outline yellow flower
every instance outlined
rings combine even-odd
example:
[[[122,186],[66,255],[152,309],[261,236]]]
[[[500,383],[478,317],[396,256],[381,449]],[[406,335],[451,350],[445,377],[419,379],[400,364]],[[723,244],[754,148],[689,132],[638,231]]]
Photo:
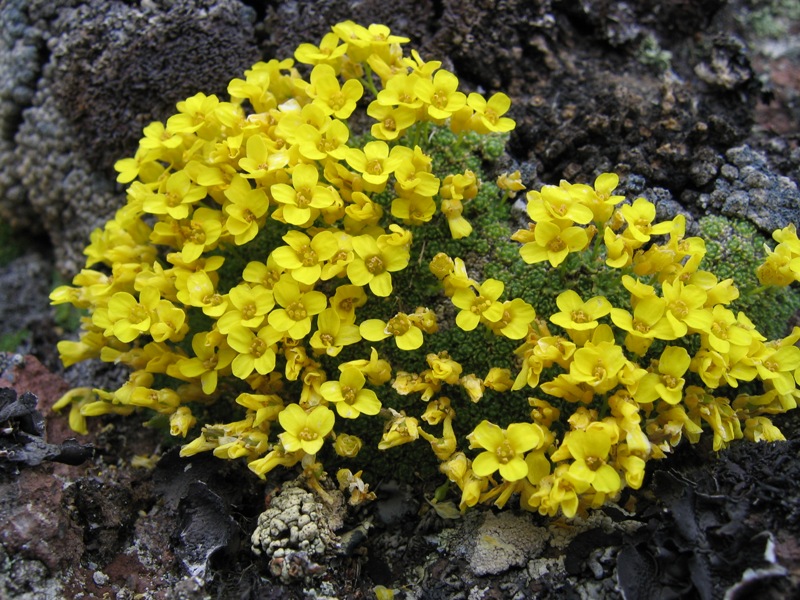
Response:
[[[339,381],[326,381],[320,387],[320,392],[323,398],[329,402],[334,403],[340,417],[352,419],[357,418],[360,414],[375,415],[380,411],[381,404],[374,391],[364,388],[366,381],[364,374],[358,369],[354,367],[342,369]]]
[[[504,288],[503,282],[493,279],[488,279],[479,286],[476,294],[471,288],[458,289],[452,297],[453,304],[460,310],[456,317],[456,324],[465,331],[471,331],[475,329],[482,318],[492,322],[498,321],[503,315],[503,307],[497,300],[502,295]]]
[[[662,293],[667,305],[666,316],[679,338],[685,336],[690,328],[695,332],[709,331],[713,319],[710,311],[704,308],[707,297],[706,291],[694,284],[686,284],[677,278],[672,284],[666,281],[662,283]]]
[[[187,174],[183,171],[178,171],[169,175],[163,186],[163,191],[146,196],[142,209],[147,213],[160,215],[167,214],[174,219],[179,220],[187,218],[190,212],[191,206],[204,198],[207,192],[205,187],[194,185]]]
[[[269,373],[274,370],[276,358],[274,346],[282,337],[281,333],[268,325],[263,327],[256,333],[241,325],[234,325],[227,336],[228,345],[239,354],[233,358],[231,365],[233,375],[240,379],[246,379],[254,370],[262,375]]]
[[[510,390],[513,384],[513,380],[511,380],[511,373],[509,369],[496,367],[492,367],[486,376],[483,381],[485,387],[498,392],[504,392]]]
[[[191,410],[187,407],[181,406],[172,414],[171,414],[169,419],[170,425],[170,434],[173,436],[180,436],[185,438],[188,432],[196,423],[196,418],[192,415]]]
[[[790,394],[795,388],[795,379],[793,375],[800,366],[800,348],[794,345],[787,345],[778,347],[769,347],[758,358],[755,365],[758,371],[759,378],[764,381],[770,381],[779,394]]]
[[[643,198],[637,198],[632,205],[624,205],[619,210],[627,225],[626,233],[638,242],[643,243],[648,242],[651,236],[655,235],[668,233],[672,227],[672,222],[668,221],[653,225],[652,222],[656,215],[655,205],[651,202]]]
[[[228,296],[233,308],[225,312],[217,321],[217,327],[221,333],[226,334],[235,326],[242,326],[252,329],[260,327],[266,316],[275,304],[272,292],[262,286],[243,283],[231,289]]]
[[[219,294],[216,290],[215,285],[210,276],[205,270],[200,270],[187,276],[184,289],[179,289],[177,296],[180,301],[187,305],[202,308],[204,314],[211,317],[218,317],[226,312],[228,305],[228,297]]]
[[[339,44],[340,38],[336,33],[328,32],[322,39],[318,47],[309,43],[303,43],[298,46],[294,53],[295,59],[300,63],[315,65],[320,64],[327,64],[334,68],[338,66],[348,47],[347,44]]]
[[[293,339],[300,340],[310,332],[312,324],[311,317],[320,313],[327,307],[327,298],[323,293],[315,291],[301,292],[298,284],[290,279],[283,279],[275,285],[273,290],[275,299],[282,308],[272,310],[269,314],[268,323],[278,331],[287,333]]]
[[[427,113],[434,120],[446,119],[466,105],[466,96],[461,92],[457,91],[458,85],[458,78],[452,73],[441,68],[434,74],[433,79],[419,78],[415,81],[414,88],[417,97],[427,105]]]
[[[787,247],[780,244],[773,251],[765,243],[764,248],[766,255],[764,261],[755,271],[761,285],[770,286],[787,286],[794,282],[797,278],[797,274],[791,265],[796,262],[796,258]]]
[[[92,320],[95,325],[105,329],[106,337],[114,336],[122,342],[127,343],[132,341],[140,335],[149,331],[152,321],[152,309],[146,305],[153,303],[146,300],[152,300],[151,294],[142,293],[145,297],[138,300],[128,292],[117,292],[109,299],[107,310],[97,309],[92,316]]]
[[[422,346],[423,340],[423,334],[420,328],[414,324],[405,313],[398,313],[387,322],[378,319],[370,319],[361,323],[359,327],[361,335],[364,339],[371,341],[379,341],[392,336],[398,348],[402,350],[414,350]]]
[[[234,176],[229,187],[223,192],[228,200],[223,207],[224,212],[228,215],[225,226],[229,233],[233,234],[235,243],[241,245],[251,241],[257,234],[264,217],[269,207],[269,200],[263,187],[252,189],[246,179],[240,176]]]
[[[319,354],[326,354],[330,356],[337,356],[345,345],[349,345],[360,341],[361,337],[358,327],[354,325],[352,320],[342,320],[335,308],[326,308],[317,316],[317,329],[310,339],[309,344]]]
[[[363,443],[361,439],[356,436],[347,434],[338,434],[334,442],[334,449],[337,455],[346,458],[354,458],[359,453]]]
[[[666,301],[661,298],[655,296],[642,299],[636,306],[632,315],[628,311],[618,308],[612,308],[610,314],[615,325],[628,333],[626,340],[626,347],[637,354],[643,355],[654,339],[671,340],[676,339],[678,336],[669,320],[665,317],[666,307]]]
[[[534,232],[534,241],[524,244],[520,249],[520,254],[524,261],[529,264],[541,262],[546,260],[550,262],[551,266],[556,267],[561,264],[569,253],[583,250],[587,245],[589,240],[586,231],[582,228],[570,225],[571,221],[565,220],[557,220],[555,221],[542,221],[537,223]]]
[[[245,146],[246,156],[239,159],[238,164],[242,171],[241,178],[256,180],[259,185],[268,187],[271,183],[275,183],[277,179],[282,176],[281,170],[289,164],[290,155],[286,146],[278,143],[276,137],[267,135],[259,132],[249,136]],[[234,179],[239,178],[234,175]]]
[[[371,126],[371,133],[376,139],[389,141],[397,139],[403,132],[414,124],[416,120],[416,111],[404,106],[400,106],[394,107],[383,104],[375,100],[368,105],[367,114],[378,122]]]
[[[450,357],[448,352],[444,351],[437,354],[430,353],[426,355],[426,360],[431,370],[431,378],[436,381],[440,381],[452,385],[458,384],[462,369],[461,365]]]
[[[376,296],[386,297],[392,293],[392,281],[390,273],[404,269],[408,264],[409,252],[404,248],[389,244],[385,236],[381,236],[376,239],[370,235],[360,235],[352,239],[353,246],[356,256],[352,262],[347,265],[347,275],[353,284],[359,286],[369,285],[370,289]]]
[[[398,412],[393,409],[387,408],[392,417],[385,427],[383,435],[377,449],[384,450],[413,441],[419,438],[419,433],[418,420],[413,417],[409,417],[402,411]]]
[[[436,211],[436,205],[433,198],[414,193],[404,192],[401,196],[393,200],[391,206],[391,214],[405,223],[413,225],[420,225],[431,220]]]
[[[342,285],[337,287],[334,296],[330,300],[330,306],[336,311],[342,322],[353,322],[355,318],[355,309],[362,306],[367,302],[367,298],[366,294],[361,286],[351,285]]]
[[[329,119],[326,125],[321,128],[316,127],[309,123],[302,123],[295,131],[296,144],[299,152],[304,158],[311,160],[324,161],[328,156],[337,160],[344,160],[348,149],[346,144],[349,138],[350,131],[343,122],[337,119]]]
[[[473,92],[468,95],[467,103],[475,112],[473,119],[473,127],[478,133],[499,132],[507,132],[513,130],[516,124],[514,120],[503,116],[508,110],[511,104],[510,98],[505,93],[495,93],[487,100],[481,95]]]
[[[321,108],[326,115],[332,115],[339,119],[347,119],[356,108],[356,104],[363,94],[363,87],[361,83],[354,79],[347,80],[344,84],[340,86],[334,68],[327,64],[318,64],[313,69],[310,76],[310,84],[306,89],[306,93],[313,99],[313,103]]]
[[[417,307],[414,313],[408,315],[409,320],[423,331],[423,333],[433,334],[438,332],[438,324],[436,314],[433,310],[422,307]]]
[[[215,125],[214,113],[219,105],[219,100],[217,96],[213,95],[208,96],[201,92],[183,101],[178,102],[176,106],[180,113],[170,117],[167,121],[167,130],[171,133],[193,133],[198,131],[206,125]]]
[[[521,299],[517,298],[502,303],[502,313],[500,318],[495,322],[490,322],[486,324],[493,330],[495,334],[502,335],[510,339],[516,340],[525,338],[529,331],[529,327],[536,317],[535,309],[532,306]]]
[[[609,301],[603,296],[596,296],[584,302],[577,293],[572,290],[568,290],[559,294],[556,300],[557,305],[561,312],[552,314],[549,320],[564,328],[577,345],[581,345],[591,336],[590,332],[598,326],[598,319],[608,314],[612,307]]]
[[[295,452],[301,450],[310,455],[316,454],[321,448],[324,442],[324,437],[328,435],[333,428],[335,417],[333,412],[325,406],[318,406],[308,412],[304,411],[298,404],[289,404],[278,416],[279,421],[284,430],[279,436],[285,452]]]
[[[301,163],[294,166],[292,172],[292,186],[282,183],[277,183],[271,186],[270,191],[275,201],[282,205],[282,216],[290,225],[305,226],[314,221],[319,214],[319,210],[333,205],[336,200],[336,195],[332,188],[319,185],[319,175],[317,170],[313,165]]]
[[[348,232],[353,233],[360,231],[369,226],[377,225],[383,215],[383,209],[379,204],[371,200],[367,195],[360,192],[352,192],[351,202],[345,209],[345,228]]]
[[[505,172],[499,175],[496,181],[496,185],[502,190],[506,191],[508,197],[514,197],[518,191],[525,189],[525,186],[522,182],[521,174],[519,170],[517,170],[511,173]]]
[[[586,430],[577,430],[569,432],[563,442],[575,460],[569,467],[568,473],[570,477],[577,481],[591,485],[598,492],[612,495],[617,493],[621,488],[621,479],[618,473],[607,461],[611,446],[611,439],[607,430],[599,428],[591,428]]]
[[[463,208],[461,200],[457,199],[442,199],[440,207],[441,211],[447,219],[452,239],[461,239],[470,235],[473,229],[470,223],[462,216]]]
[[[703,332],[702,338],[706,346],[722,354],[726,354],[731,351],[731,344],[748,347],[752,339],[750,333],[739,324],[733,311],[721,305],[717,305],[712,308],[711,323],[709,328]]]
[[[769,442],[778,441],[785,441],[785,437],[777,427],[773,424],[769,418],[765,417],[753,417],[745,420],[745,428],[743,432],[745,438],[756,442],[765,441]]]
[[[227,344],[222,336],[215,335],[208,331],[203,331],[192,336],[192,349],[196,355],[192,358],[183,358],[176,363],[174,368],[181,375],[180,379],[187,377],[192,379],[199,378],[204,394],[213,394],[217,387],[218,372],[223,370],[229,365],[236,355],[236,351]]]
[[[377,191],[382,190],[389,177],[405,159],[405,154],[401,146],[395,146],[391,150],[386,142],[379,140],[366,143],[362,149],[356,148],[350,148],[346,156],[347,163],[361,175],[365,182],[371,185]]]
[[[405,155],[405,159],[394,172],[395,178],[395,192],[402,196],[409,191],[425,197],[433,197],[440,189],[440,179],[431,173],[431,157],[423,153],[419,146],[415,146],[414,150],[407,149],[399,152],[401,155]]]
[[[417,96],[416,89],[416,84],[420,77],[418,74],[407,74],[401,72],[389,79],[386,83],[383,89],[379,91],[376,100],[378,104],[389,107],[396,106],[412,110],[416,114],[418,109],[423,105],[422,100]]]
[[[271,255],[277,265],[291,274],[292,278],[299,283],[306,285],[314,285],[320,278],[322,274],[322,263],[332,258],[339,251],[339,245],[336,238],[332,232],[324,230],[317,233],[311,238],[301,232],[293,230],[286,233],[282,238],[288,245],[279,247],[272,251]]]
[[[248,463],[248,468],[261,478],[264,479],[267,473],[278,466],[291,467],[298,463],[302,458],[304,452],[300,451],[287,453],[281,444],[279,444],[263,457],[252,461]],[[184,455],[184,450],[188,447],[186,445],[181,451],[181,456],[188,456],[196,452],[187,452]]]
[[[255,411],[255,416],[253,420],[253,427],[258,427],[263,423],[277,420],[279,413],[284,409],[284,403],[280,396],[273,394],[263,394],[241,393],[236,397],[236,403],[246,408],[250,411]]]
[[[599,228],[610,219],[616,205],[623,201],[625,197],[621,195],[612,195],[613,191],[619,184],[619,176],[614,173],[603,173],[595,179],[593,188],[583,184],[572,184],[562,181],[560,186],[567,189],[569,193],[592,211],[593,215],[593,221]]]
[[[483,381],[474,374],[471,373],[460,378],[459,383],[473,403],[477,403],[483,396],[485,387]]]
[[[215,247],[222,232],[221,211],[202,207],[195,210],[189,222],[181,225],[180,230],[183,241],[183,246],[181,250],[181,257],[184,262],[192,262],[198,259],[202,253]]]
[[[528,473],[528,465],[524,459],[524,453],[539,447],[544,442],[545,436],[540,426],[530,423],[513,423],[505,430],[484,419],[468,436],[470,443],[470,448],[480,448],[484,450],[473,460],[472,467],[475,474],[480,477],[486,477],[499,470],[501,477],[507,481],[517,481],[526,477]]]
[[[380,359],[375,348],[371,348],[370,359],[359,359],[339,364],[340,371],[344,368],[351,366],[356,367],[364,373],[371,385],[378,386],[382,385],[391,379],[391,365],[385,359]]]
[[[576,383],[585,383],[591,386],[597,394],[604,394],[617,386],[619,375],[627,361],[621,347],[616,345],[610,327],[606,325],[601,325],[596,330],[591,342],[587,342],[585,346],[575,351],[569,371],[570,378]]]
[[[593,220],[593,213],[588,207],[578,201],[565,189],[558,186],[547,185],[542,187],[540,191],[532,190],[526,194],[528,214],[533,221],[537,222],[537,228],[540,222],[548,222],[554,220],[565,220],[581,224],[586,224]]]
[[[682,398],[685,381],[683,377],[690,365],[692,359],[684,348],[672,346],[667,346],[662,353],[657,365],[658,373],[649,373],[640,380],[634,396],[638,403],[648,403],[660,398],[672,405],[678,404]]]

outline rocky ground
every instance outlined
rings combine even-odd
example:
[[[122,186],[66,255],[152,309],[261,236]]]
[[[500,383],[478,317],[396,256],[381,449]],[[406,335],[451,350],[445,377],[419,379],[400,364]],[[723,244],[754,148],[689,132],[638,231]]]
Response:
[[[460,519],[443,519],[428,505],[431,483],[379,480],[376,501],[357,510],[321,501],[285,472],[260,483],[243,465],[201,456],[181,460],[158,432],[142,428],[136,418],[104,420],[75,443],[64,419],[49,409],[69,387],[112,381],[120,375],[100,364],[61,369],[54,348],[69,323],[47,304],[48,291],[82,265],[81,251],[91,230],[112,214],[124,197],[111,168],[116,158],[132,155],[144,124],[171,115],[175,102],[199,90],[222,93],[228,80],[260,58],[289,56],[298,42],[318,40],[336,21],[383,22],[456,72],[466,89],[509,92],[517,125],[503,167],[520,168],[529,187],[560,180],[589,181],[602,169],[620,172],[627,190],[655,199],[662,217],[681,211],[692,219],[710,213],[746,218],[765,232],[800,220],[800,24],[795,2],[750,0],[681,2],[534,1],[244,2],[238,0],[0,1],[0,289],[0,487],[0,598],[310,598],[542,598],[782,598],[800,595],[800,418],[790,412],[778,421],[788,441],[765,446],[742,442],[717,455],[706,446],[685,447],[649,470],[643,489],[586,518],[564,523],[517,511],[473,510]],[[260,555],[250,548],[256,531]]]

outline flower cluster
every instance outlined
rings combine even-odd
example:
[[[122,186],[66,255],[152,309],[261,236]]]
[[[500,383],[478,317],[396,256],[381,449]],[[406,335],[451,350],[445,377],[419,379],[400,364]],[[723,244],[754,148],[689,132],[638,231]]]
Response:
[[[463,259],[428,246],[425,231],[438,230],[455,245],[473,237],[470,208],[486,185],[472,168],[444,172],[427,146],[437,131],[449,131],[459,141],[469,136],[498,137],[514,128],[507,95],[464,94],[454,74],[402,46],[408,41],[383,26],[335,25],[318,45],[301,44],[292,59],[258,64],[228,85],[229,101],[200,93],[177,105],[178,114],[147,126],[135,157],[117,161],[118,181],[127,185],[127,204],[90,240],[86,266],[69,285],[53,290],[51,301],[86,309],[80,340],[58,343],[64,365],[95,358],[131,367],[129,380],[117,390],[76,389],[61,398],[56,408],[70,408],[70,425],[85,433],[86,417],[148,409],[168,422],[172,436],[193,438],[182,447],[182,456],[209,451],[223,459],[243,458],[261,478],[276,467],[302,464],[313,479],[321,472],[316,455],[327,450],[350,460],[363,448],[354,421],[382,420],[381,451],[423,438],[440,462],[441,472],[461,490],[461,508],[490,500],[501,506],[515,493],[527,509],[567,516],[617,497],[624,486],[641,487],[646,461],[661,458],[684,438],[694,442],[708,428],[718,449],[737,438],[782,439],[767,416],[795,407],[800,369],[800,327],[783,340],[767,341],[745,315],[728,307],[739,293],[733,283],[702,270],[703,240],[685,236],[685,219],[655,222],[655,206],[641,197],[629,204],[615,194],[617,175],[604,173],[591,185],[563,183],[527,193],[530,226],[513,234],[522,262],[564,268],[575,256],[626,291],[624,304],[568,290],[557,295],[558,313],[537,319],[536,297],[505,297],[508,281],[473,279]],[[470,407],[497,399],[505,404],[517,398],[530,408],[529,420],[496,424],[485,418],[472,425],[466,452],[460,449],[454,426],[460,399]],[[792,227],[775,234],[779,244],[758,274],[766,285],[797,279],[800,244]],[[487,336],[512,344],[511,356],[488,356],[489,368],[478,374],[461,353]],[[502,203],[524,187],[518,172],[500,177],[495,202]],[[408,283],[435,289],[429,306],[411,305],[402,299]],[[342,470],[339,478],[355,498],[370,499],[359,473]],[[464,344],[428,352],[430,342],[447,330],[461,332]],[[366,112],[369,131],[357,131],[357,110]]]

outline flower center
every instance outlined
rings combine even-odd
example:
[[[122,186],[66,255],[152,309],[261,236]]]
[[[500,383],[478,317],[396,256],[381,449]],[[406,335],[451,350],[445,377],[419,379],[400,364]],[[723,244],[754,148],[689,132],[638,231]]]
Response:
[[[504,440],[497,448],[495,452],[497,459],[500,464],[506,464],[515,457],[515,453],[509,444],[508,440]]]
[[[547,245],[547,249],[552,252],[559,252],[565,249],[566,245],[563,240],[559,237],[554,237]]]
[[[311,190],[307,187],[302,187],[296,190],[296,205],[300,208],[307,208],[310,204],[313,198],[313,194]]]
[[[679,379],[672,375],[666,374],[662,376],[662,381],[665,387],[669,389],[674,389],[679,387]]]
[[[311,441],[315,440],[319,437],[318,433],[312,430],[306,426],[298,433],[298,438],[304,441]]]
[[[399,314],[389,320],[386,327],[386,331],[393,336],[399,336],[408,332],[411,326],[411,322],[405,314]]]
[[[328,101],[328,105],[335,111],[339,110],[344,106],[346,102],[346,98],[344,94],[340,91],[331,95]]]
[[[478,297],[474,299],[470,308],[471,312],[479,315],[486,311],[492,304],[491,300],[488,299],[482,296],[478,296]]]
[[[252,340],[250,347],[250,353],[253,357],[258,358],[263,355],[267,348],[267,343],[262,339],[257,337]]]
[[[585,463],[591,471],[596,471],[603,465],[603,460],[598,457],[590,456],[585,459]]]
[[[243,320],[247,320],[251,319],[256,315],[257,309],[255,303],[251,302],[244,305],[240,310]]]
[[[202,245],[205,243],[206,238],[206,234],[204,230],[201,225],[193,221],[185,231],[186,239],[191,243]]]
[[[365,169],[365,172],[374,175],[380,175],[383,171],[383,167],[382,162],[378,159],[373,159],[367,162]]]
[[[589,322],[590,318],[585,314],[583,310],[577,310],[571,312],[571,320],[575,323],[580,323],[580,324]]]
[[[714,335],[720,339],[724,340],[728,340],[728,328],[726,324],[715,321],[711,327],[711,331]]]
[[[319,262],[317,254],[310,246],[306,245],[301,248],[299,253],[301,261],[303,266],[307,267],[315,265]]]
[[[290,304],[286,309],[287,314],[292,320],[296,321],[300,321],[307,318],[307,312],[305,306],[299,301],[295,301]]]
[[[677,300],[669,304],[669,309],[676,317],[681,318],[685,318],[689,314],[689,310],[685,302],[681,300]]]
[[[221,295],[217,293],[207,295],[202,298],[202,302],[204,305],[217,306],[224,300]]]
[[[351,406],[356,400],[356,390],[349,386],[342,386],[341,390],[344,401]]]
[[[140,323],[149,317],[149,312],[147,308],[140,305],[136,305],[129,310],[128,321],[133,324],[137,324]]]
[[[448,101],[448,93],[444,90],[436,90],[433,95],[431,102],[436,108],[443,109],[447,105]]]
[[[384,272],[385,268],[384,262],[380,256],[375,255],[368,257],[365,261],[365,265],[367,269],[371,274],[375,275],[380,274]]]

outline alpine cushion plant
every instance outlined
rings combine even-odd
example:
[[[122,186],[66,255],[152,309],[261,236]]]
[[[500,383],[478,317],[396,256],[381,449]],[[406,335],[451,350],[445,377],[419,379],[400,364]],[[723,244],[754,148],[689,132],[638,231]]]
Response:
[[[461,508],[489,501],[501,506],[518,493],[522,507],[545,514],[570,516],[618,497],[623,487],[640,488],[647,460],[664,458],[683,438],[695,443],[707,431],[716,450],[736,439],[782,440],[768,416],[796,408],[800,373],[800,327],[783,339],[767,340],[747,315],[730,308],[740,293],[732,281],[703,270],[704,240],[685,236],[684,216],[657,223],[652,202],[615,195],[618,176],[603,172],[592,185],[563,183],[527,193],[529,227],[510,233],[510,198],[524,187],[518,173],[502,175],[496,183],[481,180],[480,150],[496,154],[513,126],[506,94],[463,93],[454,74],[402,46],[409,41],[382,26],[334,25],[319,45],[300,44],[293,59],[258,63],[228,86],[229,101],[200,93],[177,105],[178,114],[147,127],[135,156],[117,162],[118,181],[128,185],[127,202],[105,226],[92,234],[85,269],[50,295],[54,304],[68,303],[85,310],[80,340],[58,343],[64,365],[97,358],[130,366],[130,379],[117,390],[72,389],[56,405],[70,410],[70,426],[85,433],[87,417],[143,410],[162,417],[174,437],[191,438],[181,449],[182,456],[211,451],[220,458],[244,459],[256,475],[301,463],[315,488],[322,470],[317,456],[338,454],[340,461],[356,460],[363,445],[359,432],[375,431],[381,451],[421,439],[430,446],[443,474],[461,490]],[[800,241],[792,225],[778,232],[758,275],[765,286],[789,285],[800,279]],[[589,274],[593,288],[548,289],[534,273]]]

